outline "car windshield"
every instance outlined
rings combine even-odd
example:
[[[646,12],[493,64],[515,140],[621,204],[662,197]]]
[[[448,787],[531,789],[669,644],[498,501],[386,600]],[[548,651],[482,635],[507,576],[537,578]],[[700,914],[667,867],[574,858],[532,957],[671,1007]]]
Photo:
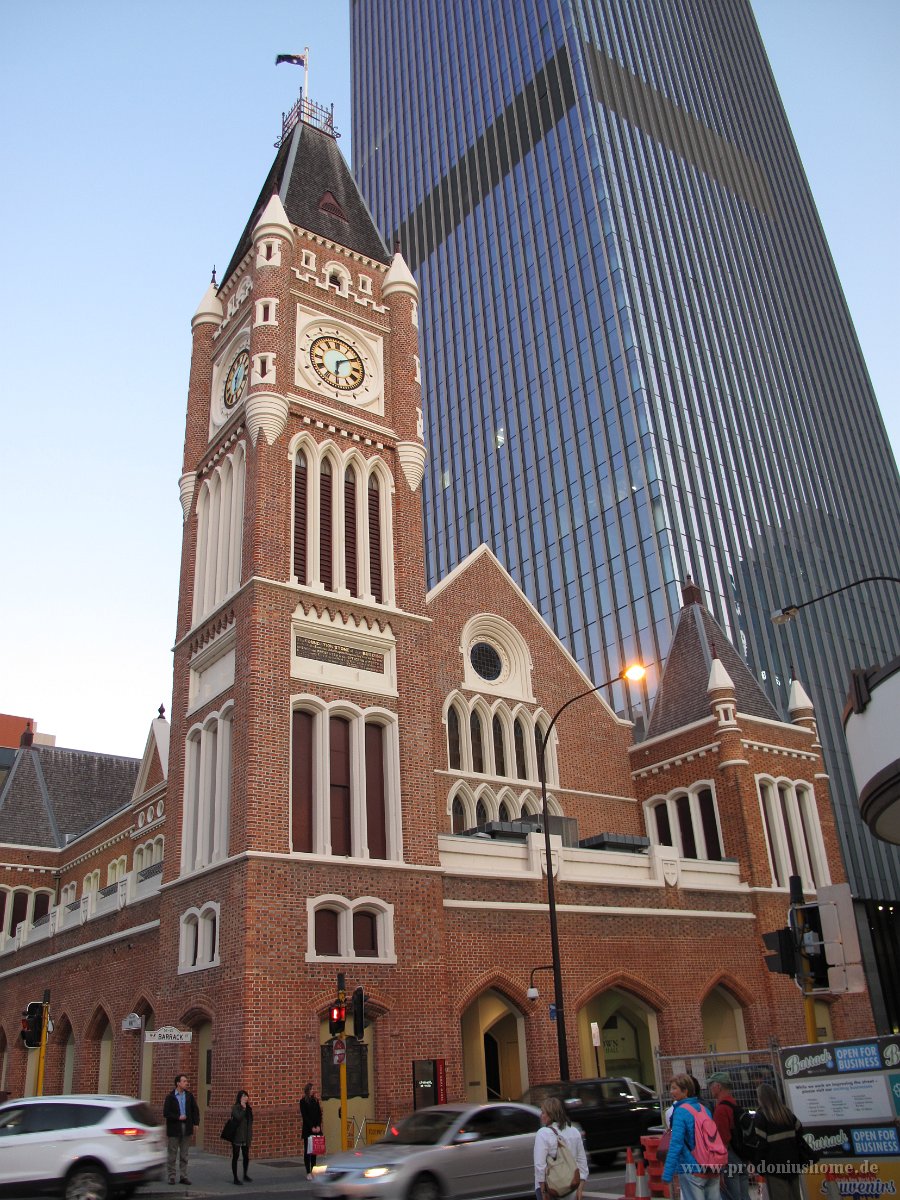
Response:
[[[458,1121],[460,1114],[457,1110],[441,1110],[425,1110],[411,1115],[400,1122],[390,1124],[380,1142],[398,1145],[436,1145],[451,1127]]]

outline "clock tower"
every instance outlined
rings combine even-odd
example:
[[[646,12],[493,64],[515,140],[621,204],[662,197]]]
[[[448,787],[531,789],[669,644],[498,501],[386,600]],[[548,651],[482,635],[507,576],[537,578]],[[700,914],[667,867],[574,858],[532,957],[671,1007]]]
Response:
[[[450,1058],[450,1026],[408,1003],[427,979],[432,996],[442,994],[442,905],[431,766],[419,748],[430,743],[431,708],[419,676],[428,656],[421,493],[425,457],[418,349],[418,288],[401,255],[385,248],[339,151],[332,126],[309,105],[288,121],[271,170],[219,286],[211,283],[195,315],[181,492],[184,529],[175,665],[169,783],[172,817],[161,926],[179,965],[169,998],[191,1023],[208,1029],[198,1053],[200,1100],[231,1061],[238,1064],[273,1149],[294,1133],[298,1082],[321,1079],[337,973],[366,991],[365,1040],[350,1046],[355,1092],[348,1111],[361,1117],[391,1111],[391,1096],[408,1091],[409,1053],[393,1054],[398,1036],[423,1059]],[[338,1141],[336,1105],[325,1096],[326,1116]],[[427,930],[408,919],[413,911],[429,912]]]

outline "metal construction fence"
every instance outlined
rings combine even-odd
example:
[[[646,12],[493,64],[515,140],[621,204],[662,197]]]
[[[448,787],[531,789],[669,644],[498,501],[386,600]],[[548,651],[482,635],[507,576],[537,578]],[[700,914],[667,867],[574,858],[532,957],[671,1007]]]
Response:
[[[701,1088],[701,1094],[706,1095],[708,1077],[717,1072],[727,1072],[731,1080],[731,1090],[737,1102],[744,1107],[755,1109],[757,1104],[756,1092],[759,1083],[767,1083],[775,1087],[778,1093],[783,1094],[779,1047],[774,1041],[767,1049],[663,1055],[657,1053],[655,1062],[656,1086],[663,1114],[671,1102],[667,1091],[672,1075],[687,1074],[696,1078]]]

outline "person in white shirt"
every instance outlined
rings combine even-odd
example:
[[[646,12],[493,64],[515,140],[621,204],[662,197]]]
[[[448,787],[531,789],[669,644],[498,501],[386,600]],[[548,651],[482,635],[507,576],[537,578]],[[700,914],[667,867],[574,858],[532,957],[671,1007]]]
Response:
[[[564,1142],[572,1154],[580,1175],[579,1187],[568,1194],[571,1200],[581,1200],[589,1172],[581,1131],[571,1123],[562,1101],[556,1097],[548,1097],[541,1105],[541,1126],[535,1138],[534,1160],[536,1200],[548,1200],[549,1195],[546,1184],[547,1161],[556,1157],[560,1140]]]

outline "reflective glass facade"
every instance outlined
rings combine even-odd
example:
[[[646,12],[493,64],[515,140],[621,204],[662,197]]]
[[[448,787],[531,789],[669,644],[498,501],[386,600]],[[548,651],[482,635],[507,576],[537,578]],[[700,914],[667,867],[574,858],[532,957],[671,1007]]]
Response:
[[[627,657],[662,663],[688,573],[781,712],[785,713],[792,666],[815,701],[851,883],[860,896],[900,895],[898,850],[872,839],[859,817],[840,721],[851,667],[891,659],[898,650],[900,586],[868,585],[811,608],[789,627],[773,628],[769,612],[869,574],[900,575],[900,480],[820,224],[749,6],[737,0],[351,0],[354,77],[354,171],[389,246],[398,239],[421,287],[424,387],[429,464],[424,485],[429,577],[434,583],[481,542],[488,542],[594,679],[613,676]],[[629,700],[618,684],[609,697],[621,711]]]

